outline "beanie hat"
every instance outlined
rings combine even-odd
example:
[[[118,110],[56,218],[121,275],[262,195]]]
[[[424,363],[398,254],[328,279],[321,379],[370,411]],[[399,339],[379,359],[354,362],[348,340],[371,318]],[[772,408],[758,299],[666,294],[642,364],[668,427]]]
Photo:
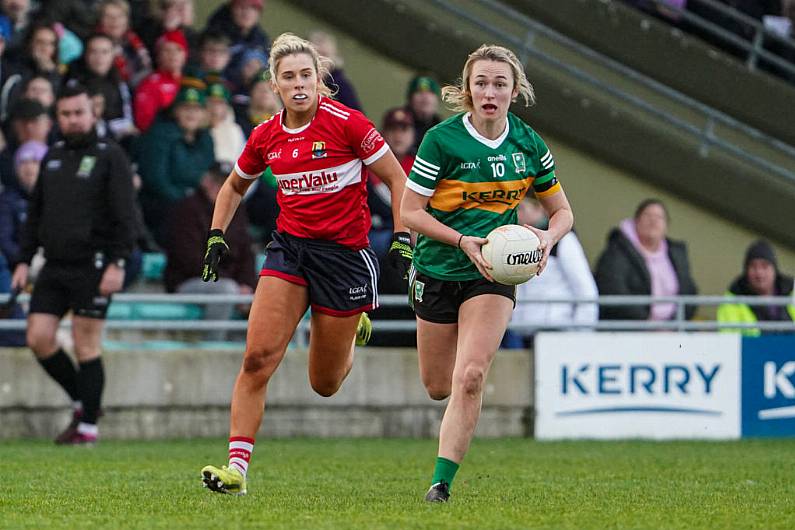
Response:
[[[439,97],[441,92],[438,82],[434,79],[428,76],[417,76],[410,81],[407,92],[407,97],[409,100],[414,93],[426,91],[435,93]]]
[[[44,157],[48,151],[48,147],[45,143],[33,140],[31,140],[22,144],[17,150],[14,155],[14,163],[15,167],[19,167],[22,162],[33,161],[40,162]]]
[[[748,248],[745,255],[744,266],[744,270],[747,270],[749,263],[755,259],[763,259],[771,263],[778,272],[778,268],[777,259],[773,248],[769,242],[760,239],[752,243]]]
[[[188,43],[183,31],[179,29],[175,29],[164,32],[156,41],[156,49],[158,49],[164,44],[168,42],[174,43],[180,46],[184,50],[187,55],[188,51]]]

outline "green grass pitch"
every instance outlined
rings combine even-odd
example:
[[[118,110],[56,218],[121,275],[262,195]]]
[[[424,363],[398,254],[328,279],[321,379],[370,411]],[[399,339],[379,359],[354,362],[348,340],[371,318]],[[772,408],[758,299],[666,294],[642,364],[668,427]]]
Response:
[[[224,463],[227,443],[223,440],[148,442],[103,442],[94,448],[57,447],[45,441],[0,443],[2,482],[0,486],[0,528],[246,528],[333,529],[425,528],[429,529],[600,528],[726,528],[795,529],[795,440],[723,442],[541,442],[525,439],[476,440],[455,481],[451,504],[430,506],[422,501],[432,470],[437,443],[431,440],[297,440],[262,440],[256,444],[250,475],[248,497],[215,495],[201,487],[199,469],[207,463]]]

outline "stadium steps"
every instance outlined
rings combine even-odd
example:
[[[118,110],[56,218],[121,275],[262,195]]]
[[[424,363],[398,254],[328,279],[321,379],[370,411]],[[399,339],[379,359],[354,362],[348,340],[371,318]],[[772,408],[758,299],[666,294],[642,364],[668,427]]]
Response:
[[[495,42],[517,49],[527,42],[532,53],[520,53],[540,103],[528,109],[516,106],[515,111],[543,132],[548,132],[599,158],[623,168],[650,184],[663,188],[696,205],[765,235],[795,249],[795,234],[783,220],[792,218],[791,205],[795,203],[795,180],[772,172],[742,155],[754,147],[757,160],[772,161],[782,171],[795,171],[795,159],[774,152],[748,138],[735,138],[731,133],[718,129],[704,134],[704,115],[642,87],[632,86],[632,97],[645,105],[640,107],[613,93],[612,86],[627,92],[631,80],[599,67],[584,53],[560,46],[539,34],[528,33],[526,24],[518,12],[513,19],[483,8],[483,2],[472,0],[463,2],[374,0],[364,3],[354,0],[294,0],[292,4],[359,39],[386,56],[420,71],[432,72],[446,83],[456,79],[468,52],[484,42]],[[713,141],[716,134],[732,143],[742,154],[721,148]],[[479,24],[484,20],[501,31],[489,32]],[[667,117],[674,117],[686,126],[671,125]],[[453,6],[455,12],[439,6],[446,3]],[[518,44],[513,36],[525,36]]]
[[[795,128],[792,124],[792,115],[781,110],[795,107],[795,84],[788,83],[763,71],[752,71],[739,59],[702,41],[699,37],[684,32],[666,23],[616,0],[557,0],[553,2],[522,0],[502,0],[503,3],[577,41],[673,88],[726,113],[791,145],[795,145]]]

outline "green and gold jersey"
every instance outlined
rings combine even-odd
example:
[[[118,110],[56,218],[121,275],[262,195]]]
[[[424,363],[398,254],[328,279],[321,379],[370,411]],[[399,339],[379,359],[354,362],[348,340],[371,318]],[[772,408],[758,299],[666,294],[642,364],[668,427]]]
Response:
[[[430,197],[428,211],[434,218],[465,235],[483,237],[498,226],[517,223],[516,209],[531,187],[537,197],[547,197],[560,191],[561,187],[555,176],[553,157],[541,137],[518,117],[509,112],[505,132],[495,140],[489,140],[478,133],[471,123],[468,113],[455,115],[429,130],[423,139],[407,181],[407,187],[422,195]],[[468,280],[480,278],[480,274],[462,250],[419,234],[414,255],[414,267],[426,275],[444,280]]]

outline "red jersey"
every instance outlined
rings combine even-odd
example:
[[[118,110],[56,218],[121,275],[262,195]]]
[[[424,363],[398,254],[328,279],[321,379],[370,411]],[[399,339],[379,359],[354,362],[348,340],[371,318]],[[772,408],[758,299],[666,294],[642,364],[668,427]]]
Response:
[[[255,179],[269,166],[278,184],[277,199],[281,212],[277,220],[277,230],[299,237],[334,241],[354,249],[360,249],[369,245],[367,236],[371,222],[367,201],[365,165],[370,165],[382,157],[389,149],[379,132],[362,113],[325,97],[320,96],[316,115],[308,124],[298,129],[288,129],[283,122],[285,110],[255,128],[234,168],[242,178]]]

